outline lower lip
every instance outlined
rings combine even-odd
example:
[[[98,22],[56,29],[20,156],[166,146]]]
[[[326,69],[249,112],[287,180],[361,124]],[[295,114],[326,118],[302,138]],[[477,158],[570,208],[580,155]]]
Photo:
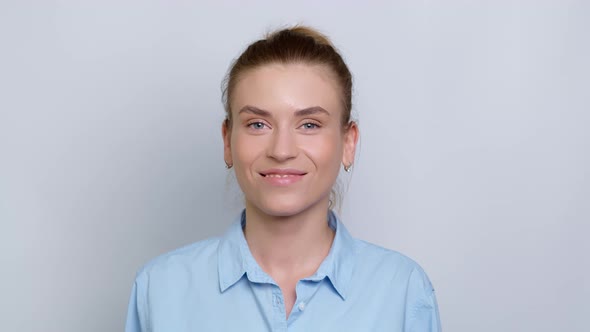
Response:
[[[279,186],[286,186],[290,185],[299,181],[303,178],[304,175],[288,175],[290,176],[280,177],[263,176],[264,181],[272,185]]]

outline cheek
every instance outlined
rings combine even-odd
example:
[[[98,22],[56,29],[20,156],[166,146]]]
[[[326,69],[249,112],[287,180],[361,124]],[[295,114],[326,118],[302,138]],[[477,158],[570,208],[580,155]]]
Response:
[[[260,155],[263,145],[254,138],[250,136],[236,131],[232,138],[232,156],[234,160],[234,164],[249,164]]]
[[[316,137],[312,136],[307,139],[305,139],[302,145],[306,152],[317,165],[330,165],[338,167],[342,158],[343,148],[342,138],[333,133],[322,137]]]

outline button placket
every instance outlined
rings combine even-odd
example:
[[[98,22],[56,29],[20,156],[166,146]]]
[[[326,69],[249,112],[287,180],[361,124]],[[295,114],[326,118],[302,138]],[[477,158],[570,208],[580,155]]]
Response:
[[[304,311],[306,306],[305,302],[301,301],[301,303],[300,301],[297,307],[299,310],[300,311]]]
[[[275,291],[273,291],[273,297],[272,302],[273,300],[273,306],[281,310],[279,311],[282,311],[283,307],[283,300],[281,294]]]
[[[272,296],[272,300],[273,312],[272,316],[273,326],[273,331],[287,331],[287,323],[285,319],[285,311],[284,300],[281,292],[277,285],[273,285]]]

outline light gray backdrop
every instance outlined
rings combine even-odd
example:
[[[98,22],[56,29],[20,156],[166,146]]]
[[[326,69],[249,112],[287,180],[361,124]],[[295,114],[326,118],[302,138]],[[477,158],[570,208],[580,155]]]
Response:
[[[239,5],[228,2],[166,1],[3,1],[0,7],[0,325],[1,331],[122,331],[135,270],[155,255],[209,236],[220,234],[235,216],[241,200],[236,183],[226,173],[222,157],[220,83],[232,58],[267,30],[289,23],[304,22],[325,31],[342,51],[356,78],[354,106],[362,133],[361,147],[341,214],[353,235],[408,254],[425,268],[437,291],[443,327],[448,332],[547,331],[588,331],[584,324],[590,316],[589,293],[590,148],[590,7],[587,1],[405,1],[373,2],[257,1]]]

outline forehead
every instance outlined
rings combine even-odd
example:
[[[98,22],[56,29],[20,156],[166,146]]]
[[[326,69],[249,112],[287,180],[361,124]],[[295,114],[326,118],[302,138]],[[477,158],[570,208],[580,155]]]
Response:
[[[327,110],[332,116],[341,113],[341,98],[338,84],[328,69],[320,65],[298,64],[270,64],[245,72],[238,80],[234,89],[231,104],[232,112],[236,112],[244,106],[249,105],[273,112],[287,112],[315,106],[319,106]]]

